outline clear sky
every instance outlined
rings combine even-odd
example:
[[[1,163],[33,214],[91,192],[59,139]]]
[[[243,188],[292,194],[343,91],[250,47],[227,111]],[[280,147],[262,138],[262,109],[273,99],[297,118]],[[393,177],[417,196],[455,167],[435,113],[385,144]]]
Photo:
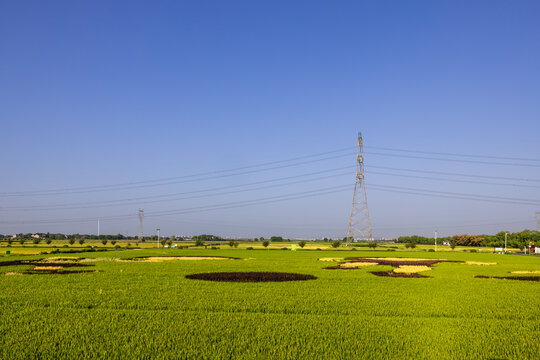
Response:
[[[540,210],[540,3],[536,1],[118,1],[5,1],[0,2],[0,167],[0,233],[37,232],[96,233],[96,218],[101,218],[101,233],[138,233],[137,209],[145,209],[144,234],[153,234],[158,226],[164,235],[209,233],[226,236],[269,236],[302,237],[345,236],[354,185],[356,135],[362,130],[365,144],[367,194],[375,237],[419,234],[491,233],[535,228],[535,212]],[[251,166],[322,153],[317,156],[259,167]],[[432,153],[456,153],[468,156],[452,156]],[[221,171],[245,167],[244,171]]]

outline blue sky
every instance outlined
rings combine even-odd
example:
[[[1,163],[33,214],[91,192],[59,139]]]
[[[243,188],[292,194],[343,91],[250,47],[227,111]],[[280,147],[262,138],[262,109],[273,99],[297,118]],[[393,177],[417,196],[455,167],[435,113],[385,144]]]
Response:
[[[321,1],[223,2],[141,2],[3,1],[0,5],[0,131],[2,140],[0,189],[0,233],[45,231],[75,233],[96,233],[96,218],[101,218],[102,233],[138,233],[137,208],[147,214],[258,199],[350,184],[351,190],[293,200],[208,211],[188,211],[166,216],[147,216],[144,233],[150,234],[159,226],[164,234],[213,233],[226,236],[261,236],[312,237],[345,236],[354,182],[356,132],[364,134],[369,205],[375,237],[420,234],[489,233],[535,227],[534,212],[540,210],[540,203],[526,204],[507,199],[540,200],[540,161],[540,71],[540,3],[533,1],[505,1],[325,2]],[[233,176],[216,176],[198,181],[125,189],[29,196],[35,191],[139,182],[242,167],[332,151],[350,147],[332,159]],[[310,181],[249,191],[180,200],[165,195],[252,184],[291,176]],[[506,203],[407,194],[372,188],[369,184],[506,198]],[[493,162],[497,164],[448,161],[395,156],[421,154],[375,149],[379,147],[432,152],[533,159],[528,161],[453,156],[445,158]],[[85,203],[156,196],[170,201],[148,203],[132,201],[128,205],[88,207]],[[519,180],[499,180],[414,172],[409,170],[514,178]],[[437,177],[436,181],[398,175]],[[61,204],[78,204],[69,209],[52,207]],[[402,168],[408,171],[390,170],[383,171],[380,167]],[[5,196],[19,191],[28,196]],[[328,171],[314,177],[305,174]],[[476,179],[485,183],[462,182]],[[113,219],[127,214],[135,217]]]

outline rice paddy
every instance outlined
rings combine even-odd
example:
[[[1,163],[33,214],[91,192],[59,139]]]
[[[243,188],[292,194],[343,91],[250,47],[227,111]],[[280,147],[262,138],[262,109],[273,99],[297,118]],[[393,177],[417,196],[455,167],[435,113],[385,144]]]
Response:
[[[429,359],[537,359],[540,324],[540,277],[540,257],[454,252],[393,252],[389,258],[386,251],[303,250],[298,251],[225,249],[156,249],[137,251],[114,251],[84,254],[78,257],[18,256],[0,258],[0,274],[2,314],[0,324],[3,345],[0,349],[0,358],[20,359],[47,358],[92,358],[333,359],[343,358],[388,359],[418,358]],[[306,281],[257,281],[292,274],[304,276]],[[243,277],[238,281],[216,281],[215,277]],[[468,262],[492,264],[472,266]],[[329,265],[340,267],[332,271],[327,270]]]

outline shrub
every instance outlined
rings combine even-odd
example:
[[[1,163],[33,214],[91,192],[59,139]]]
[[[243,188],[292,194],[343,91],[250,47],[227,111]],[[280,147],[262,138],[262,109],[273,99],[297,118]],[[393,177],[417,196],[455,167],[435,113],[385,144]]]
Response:
[[[433,249],[429,249],[428,252],[435,252],[435,250]]]
[[[270,242],[271,241],[265,240],[262,242],[262,245],[266,248],[269,246]]]
[[[478,251],[476,249],[475,249],[468,250],[472,253],[476,253]]]
[[[300,248],[304,248],[305,244],[306,246],[306,241],[300,241],[299,243],[298,241],[298,246],[299,244]]]
[[[339,248],[341,246],[342,242],[338,240],[332,242],[332,247],[337,248]]]
[[[282,247],[281,250],[288,250],[288,248],[286,247]]]
[[[219,250],[219,247],[212,246],[211,249],[212,250]]]
[[[103,245],[107,245],[108,241],[107,239],[103,239],[102,241],[101,239],[101,242]]]
[[[369,241],[368,243],[368,247],[371,248],[375,248],[377,247],[377,243],[374,241]]]
[[[113,245],[114,245],[118,242],[116,240],[112,240],[111,243]]]
[[[72,238],[68,240],[69,244],[72,245],[75,243],[75,240],[76,239]]]
[[[46,245],[47,243],[48,245],[52,243],[52,239],[47,239],[46,241]]]
[[[121,246],[120,245],[116,245],[115,248],[117,250],[121,248]]]
[[[22,246],[25,242],[25,239],[20,239],[19,242]]]
[[[252,247],[247,247],[246,250],[254,250],[254,248]]]
[[[161,239],[160,242],[161,245],[164,246],[166,245],[167,241],[166,239]]]
[[[200,239],[197,239],[195,242],[195,246],[200,247],[204,246],[204,241]]]
[[[83,245],[85,243],[85,239],[79,239],[79,241],[78,241],[80,245]]]

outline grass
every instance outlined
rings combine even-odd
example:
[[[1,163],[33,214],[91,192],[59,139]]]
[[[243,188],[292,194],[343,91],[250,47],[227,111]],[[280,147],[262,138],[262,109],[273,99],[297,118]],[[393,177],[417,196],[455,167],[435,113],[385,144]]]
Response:
[[[241,260],[169,261],[155,262],[133,261],[128,262],[106,261],[84,262],[95,266],[84,268],[100,272],[65,275],[43,275],[0,276],[2,314],[0,318],[1,358],[27,359],[40,358],[143,358],[292,359],[376,358],[477,359],[535,359],[538,355],[537,348],[540,325],[540,283],[532,282],[474,278],[475,275],[509,276],[512,271],[540,271],[540,258],[486,253],[403,251],[396,252],[357,250],[288,251],[229,249],[223,246],[221,250],[199,249],[155,249],[66,254],[61,257],[94,258],[129,258],[137,256],[229,256]],[[462,263],[437,263],[425,274],[430,278],[395,278],[374,276],[370,271],[392,271],[392,267],[378,265],[345,270],[324,270],[331,264],[317,259],[349,256],[438,259],[456,260],[497,264],[489,266],[473,266]],[[221,283],[185,279],[186,274],[237,271],[291,272],[314,275],[318,280],[274,283]],[[32,267],[22,265],[0,267],[1,273],[20,272]],[[4,257],[2,261],[37,259],[54,255]]]

